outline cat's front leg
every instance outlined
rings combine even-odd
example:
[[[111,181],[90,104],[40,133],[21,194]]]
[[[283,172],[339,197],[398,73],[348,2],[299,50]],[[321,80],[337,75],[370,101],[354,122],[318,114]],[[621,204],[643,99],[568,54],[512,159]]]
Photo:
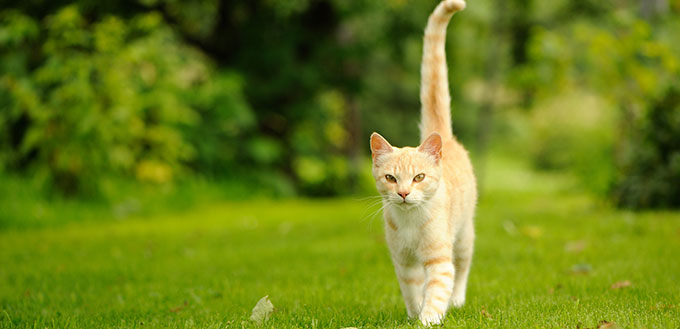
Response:
[[[397,235],[398,229],[390,217],[386,215],[386,239],[392,258],[396,274],[409,317],[418,317],[421,308],[423,296],[423,288],[425,280],[425,274],[422,266],[413,249],[403,245],[402,239]]]
[[[449,301],[452,295],[455,271],[452,261],[452,244],[445,242],[434,242],[424,248],[425,252],[422,253],[423,265],[426,275],[424,291],[424,297],[422,309],[419,315],[419,320],[425,325],[439,324],[443,319],[449,305]]]
[[[422,267],[419,263],[405,264],[400,264],[400,260],[395,260],[394,263],[397,276],[402,294],[407,310],[409,318],[417,317],[419,315],[423,298],[423,288],[425,281],[425,275]]]

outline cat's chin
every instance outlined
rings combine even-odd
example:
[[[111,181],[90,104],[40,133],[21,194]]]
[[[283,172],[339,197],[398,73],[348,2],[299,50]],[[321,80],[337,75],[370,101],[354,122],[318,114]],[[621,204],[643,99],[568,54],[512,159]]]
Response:
[[[395,209],[404,210],[412,210],[418,208],[420,204],[420,202],[408,201],[391,201],[390,200],[389,205]]]

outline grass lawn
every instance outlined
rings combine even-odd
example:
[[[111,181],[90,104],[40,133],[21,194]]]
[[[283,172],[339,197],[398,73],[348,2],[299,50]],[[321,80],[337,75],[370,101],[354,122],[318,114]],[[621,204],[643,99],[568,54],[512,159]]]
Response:
[[[417,322],[408,320],[382,235],[382,220],[368,201],[345,199],[339,200],[254,201],[210,204],[182,213],[114,221],[71,223],[56,227],[0,231],[0,328],[346,328],[418,328]],[[480,203],[476,224],[478,235],[466,306],[450,311],[443,327],[496,328],[569,328],[598,327],[603,320],[628,328],[680,328],[680,212],[638,213],[616,211],[557,182],[554,177],[504,170],[487,177],[488,186]],[[264,325],[255,325],[247,319],[255,303],[267,294],[277,309]]]

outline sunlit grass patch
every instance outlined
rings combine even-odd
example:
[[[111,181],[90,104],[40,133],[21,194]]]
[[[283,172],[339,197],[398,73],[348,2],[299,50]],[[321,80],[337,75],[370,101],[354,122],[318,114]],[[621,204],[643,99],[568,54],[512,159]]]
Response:
[[[72,223],[61,227],[0,231],[0,328],[239,328],[243,327],[290,328],[416,328],[418,323],[408,320],[382,235],[381,217],[369,215],[380,205],[371,206],[371,199],[247,201],[211,203],[180,213],[95,222]],[[482,198],[476,220],[477,241],[466,306],[449,312],[444,328],[598,327],[604,321],[631,328],[671,328],[680,326],[680,262],[676,261],[680,246],[680,214],[671,212],[637,213],[617,211],[572,191],[567,183],[560,188],[530,189],[517,187],[490,188]],[[276,309],[262,326],[250,321],[252,307],[267,294]],[[546,178],[528,175],[527,185]]]

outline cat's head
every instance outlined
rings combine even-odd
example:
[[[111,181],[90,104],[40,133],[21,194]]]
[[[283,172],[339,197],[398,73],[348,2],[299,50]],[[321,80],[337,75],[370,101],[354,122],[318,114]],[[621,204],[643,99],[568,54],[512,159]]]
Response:
[[[373,175],[376,181],[376,187],[379,192],[388,203],[400,207],[409,208],[419,206],[434,195],[440,183],[441,173],[442,140],[439,134],[433,133],[418,148],[408,147],[399,148],[391,146],[387,140],[377,133],[372,133],[370,142],[373,161]]]

